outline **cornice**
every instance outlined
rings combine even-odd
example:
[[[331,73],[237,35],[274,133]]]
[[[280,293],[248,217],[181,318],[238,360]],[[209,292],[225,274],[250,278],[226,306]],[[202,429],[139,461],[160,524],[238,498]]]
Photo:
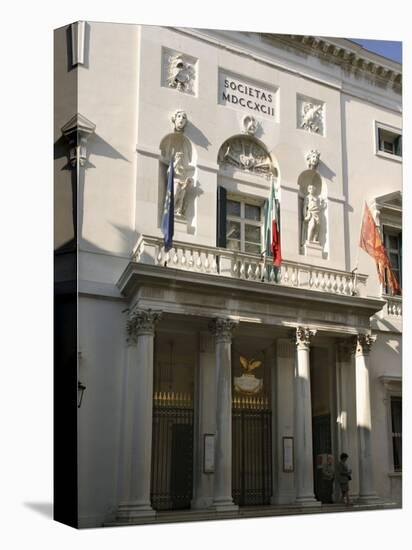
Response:
[[[401,93],[402,89],[402,65],[368,51],[357,44],[345,39],[322,37],[307,35],[284,35],[265,33],[261,33],[262,39],[268,42],[280,42],[291,46],[341,67],[345,70],[351,73],[360,73],[391,88],[396,92]]]
[[[211,30],[175,27],[171,28],[180,34],[197,39],[243,57],[275,68],[341,92],[398,113],[402,113],[401,98],[401,82],[398,77],[402,70],[402,65],[375,54],[346,39],[308,36],[303,43],[300,37],[293,35],[280,35],[268,33],[249,33],[238,31]],[[301,58],[310,55],[321,62],[318,67],[313,67]],[[378,65],[388,71],[385,78],[382,70],[377,70]],[[376,69],[372,67],[371,63],[376,65]],[[344,54],[343,50],[347,50],[348,54]],[[350,61],[356,65],[350,65]]]

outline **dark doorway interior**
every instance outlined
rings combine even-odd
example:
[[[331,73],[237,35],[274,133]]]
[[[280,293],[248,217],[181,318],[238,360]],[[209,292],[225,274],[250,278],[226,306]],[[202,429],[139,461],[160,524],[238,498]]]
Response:
[[[271,357],[273,341],[258,337],[252,338],[236,338],[232,347],[232,376],[233,380],[232,411],[232,494],[235,504],[242,506],[265,505],[270,503],[272,492],[272,422],[271,399]],[[252,391],[248,394],[250,387]]]
[[[152,464],[151,487],[151,500],[154,510],[173,510],[190,508],[193,489],[193,461],[194,375],[196,356],[196,339],[190,339],[183,333],[168,333],[158,333],[155,346],[155,362],[153,408]]]
[[[334,484],[333,480],[334,460],[332,453],[331,410],[331,386],[330,371],[328,359],[328,349],[314,347],[311,351],[311,382],[312,416],[313,450],[314,480],[314,487],[315,497],[323,503],[333,503],[333,490]]]

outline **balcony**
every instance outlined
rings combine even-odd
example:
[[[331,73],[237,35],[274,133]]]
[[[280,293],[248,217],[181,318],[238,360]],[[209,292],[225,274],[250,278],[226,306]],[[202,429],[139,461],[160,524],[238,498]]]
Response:
[[[382,297],[387,302],[384,311],[384,316],[394,319],[401,320],[402,318],[402,297],[398,296],[392,296],[384,294]]]
[[[284,260],[277,274],[270,259],[263,260],[260,256],[226,249],[186,243],[175,240],[173,248],[166,252],[161,238],[145,235],[141,235],[133,252],[132,261],[152,265],[166,266],[176,269],[207,274],[218,277],[227,277],[258,282],[267,285],[276,285],[300,288],[317,292],[322,292],[336,295],[357,296],[365,297],[367,276],[360,274],[321,267],[303,263]]]

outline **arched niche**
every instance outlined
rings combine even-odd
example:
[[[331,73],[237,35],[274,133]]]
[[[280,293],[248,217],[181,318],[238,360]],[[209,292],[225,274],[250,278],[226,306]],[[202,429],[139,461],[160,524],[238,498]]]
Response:
[[[276,161],[273,159],[266,147],[262,142],[253,136],[245,134],[239,134],[227,139],[219,149],[217,162],[219,166],[219,172],[225,175],[232,176],[239,172],[248,175],[255,177],[268,178],[278,178],[278,169]]]
[[[196,208],[195,199],[198,193],[198,188],[196,174],[196,150],[189,139],[185,136],[183,132],[174,132],[165,136],[160,143],[159,174],[158,183],[158,225],[160,226],[163,214],[163,209],[168,171],[171,159],[174,158],[175,174],[174,184],[175,204],[175,232],[190,233],[195,233],[195,228]]]
[[[318,172],[314,169],[307,169],[300,174],[298,180],[298,191],[299,233],[300,241],[299,243],[300,253],[304,255],[317,257],[327,259],[329,249],[328,240],[328,227],[327,204],[327,187]],[[308,241],[308,221],[305,221],[305,214],[308,218],[308,203],[310,194],[314,197],[317,202],[318,214],[318,219],[319,223],[317,241]]]

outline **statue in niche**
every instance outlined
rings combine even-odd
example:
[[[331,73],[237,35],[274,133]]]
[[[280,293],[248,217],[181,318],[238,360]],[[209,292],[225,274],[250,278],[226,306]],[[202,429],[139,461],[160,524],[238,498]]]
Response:
[[[301,128],[318,134],[321,129],[322,123],[323,108],[322,104],[315,104],[311,102],[304,102],[302,108],[302,113]]]
[[[302,216],[302,245],[306,242],[316,243],[319,244],[319,237],[321,226],[321,212],[326,206],[323,200],[319,196],[315,194],[315,185],[309,184],[307,188],[307,194],[304,198]]]
[[[173,165],[174,171],[174,212],[177,217],[184,218],[187,204],[187,194],[192,185],[193,181],[191,177],[187,177],[187,167],[185,161],[185,154],[181,151],[175,152]]]
[[[181,110],[177,109],[171,118],[172,123],[174,127],[174,131],[178,133],[183,133],[188,121],[187,113],[183,110]]]
[[[191,92],[192,82],[194,79],[194,69],[192,65],[184,61],[183,56],[179,54],[169,57],[168,73],[168,77],[167,79],[169,87],[174,88],[183,92]]]

